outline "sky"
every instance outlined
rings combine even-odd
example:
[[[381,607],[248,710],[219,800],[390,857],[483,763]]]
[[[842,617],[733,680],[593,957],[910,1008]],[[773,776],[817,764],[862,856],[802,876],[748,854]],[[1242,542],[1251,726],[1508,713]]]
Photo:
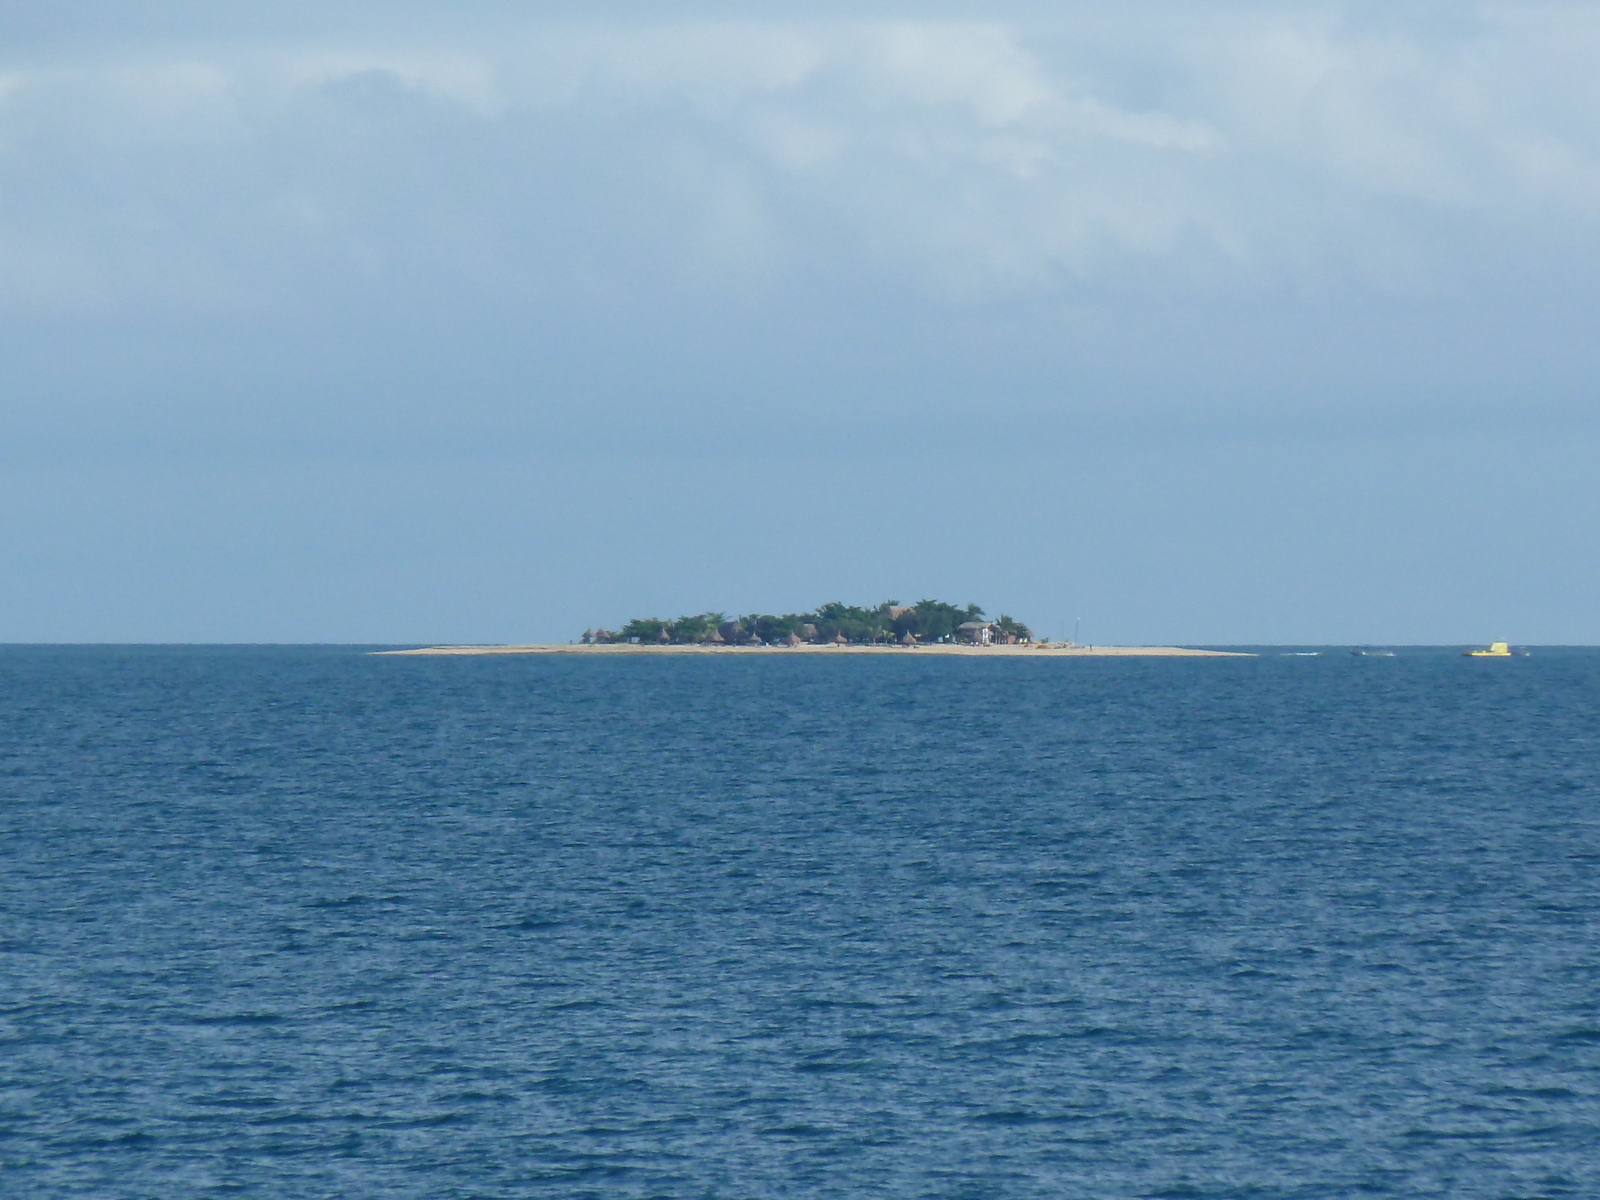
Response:
[[[0,642],[557,642],[637,616],[941,598],[1105,643],[1600,643],[1600,337],[1600,7],[1586,3],[721,3],[193,3],[0,2]]]

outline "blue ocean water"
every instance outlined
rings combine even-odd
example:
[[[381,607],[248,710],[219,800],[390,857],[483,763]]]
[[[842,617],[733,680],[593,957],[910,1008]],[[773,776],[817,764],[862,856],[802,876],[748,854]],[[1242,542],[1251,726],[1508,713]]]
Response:
[[[1025,660],[925,658],[381,658],[344,648],[15,648],[0,649],[0,1195],[7,1197],[1600,1197],[1600,653],[1553,650],[1498,663],[1414,650],[1391,659]]]

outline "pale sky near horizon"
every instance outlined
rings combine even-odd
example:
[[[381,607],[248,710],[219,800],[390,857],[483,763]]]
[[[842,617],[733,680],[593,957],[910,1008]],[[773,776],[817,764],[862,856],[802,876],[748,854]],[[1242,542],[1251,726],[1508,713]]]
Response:
[[[688,4],[280,3],[237,14],[210,3],[0,4],[0,641],[556,641],[633,616],[942,597],[1105,643],[1600,643],[1600,342],[1600,6],[1581,3]]]

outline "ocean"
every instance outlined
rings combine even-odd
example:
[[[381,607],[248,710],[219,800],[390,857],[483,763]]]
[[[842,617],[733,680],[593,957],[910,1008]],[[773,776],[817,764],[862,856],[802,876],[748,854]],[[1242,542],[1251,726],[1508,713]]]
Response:
[[[1404,648],[1394,657],[1076,660],[887,657],[383,658],[345,647],[12,647],[0,649],[0,1195],[7,1197],[457,1197],[1600,1197],[1600,652],[1551,649],[1500,662]]]

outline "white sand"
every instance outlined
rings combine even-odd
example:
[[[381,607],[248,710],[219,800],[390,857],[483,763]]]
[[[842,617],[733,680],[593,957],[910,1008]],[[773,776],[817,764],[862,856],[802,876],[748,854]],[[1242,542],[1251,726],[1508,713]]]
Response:
[[[1048,644],[985,646],[938,644],[904,647],[896,645],[837,645],[763,646],[607,644],[592,645],[564,644],[434,646],[417,649],[375,652],[386,655],[610,654],[785,655],[805,654],[838,656],[868,654],[1041,657],[1248,657],[1252,654],[1162,646],[1105,646],[1083,647]]]

